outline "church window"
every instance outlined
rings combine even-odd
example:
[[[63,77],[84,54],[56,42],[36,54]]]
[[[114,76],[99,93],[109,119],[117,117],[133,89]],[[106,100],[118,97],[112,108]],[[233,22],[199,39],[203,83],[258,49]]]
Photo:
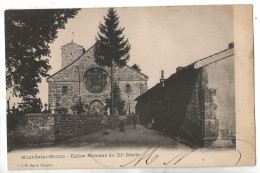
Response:
[[[63,95],[67,94],[68,88],[67,86],[62,86],[62,93]]]
[[[84,75],[84,78],[83,78],[86,89],[91,93],[100,93],[106,90],[107,86],[108,86],[109,78],[108,74],[103,68],[97,67],[93,67],[89,69],[88,69]]]
[[[132,90],[132,88],[130,84],[126,84],[125,87],[125,91],[126,93],[130,93]]]

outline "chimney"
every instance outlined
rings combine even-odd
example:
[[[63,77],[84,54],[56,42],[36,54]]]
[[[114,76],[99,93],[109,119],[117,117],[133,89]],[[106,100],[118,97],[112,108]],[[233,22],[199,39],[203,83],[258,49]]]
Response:
[[[164,70],[161,70],[161,75],[160,82],[163,82],[165,80],[164,75]]]
[[[229,44],[228,46],[229,48],[230,49],[234,48],[234,42],[230,43]]]

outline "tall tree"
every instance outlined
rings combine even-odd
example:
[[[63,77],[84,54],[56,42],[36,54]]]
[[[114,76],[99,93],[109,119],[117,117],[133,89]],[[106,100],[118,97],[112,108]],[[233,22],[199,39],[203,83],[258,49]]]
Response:
[[[41,82],[42,78],[48,76],[47,72],[51,68],[49,64],[50,53],[49,44],[53,42],[57,36],[58,29],[64,28],[69,18],[73,18],[77,14],[79,9],[63,9],[59,10],[55,9],[56,10],[9,10],[5,11],[5,26],[6,72],[6,89],[11,89],[14,96],[23,98],[23,102],[29,98],[35,98],[37,93],[39,92],[38,85]]]
[[[116,106],[115,107],[117,108],[119,115],[123,115],[124,114],[126,110],[125,109],[125,102],[122,98],[121,91],[118,84],[115,81],[114,86],[113,94],[114,96],[114,102]],[[111,97],[110,99],[107,99],[106,102],[106,110],[109,107],[111,107],[112,101]]]
[[[118,27],[119,23],[119,18],[117,14],[116,13],[115,9],[111,8],[109,8],[108,13],[106,17],[104,17],[104,24],[100,23],[99,26],[99,30],[98,35],[96,38],[96,43],[94,49],[95,58],[97,63],[101,65],[110,66],[111,70],[111,113],[114,114],[114,96],[113,92],[114,88],[114,69],[115,65],[119,66],[120,67],[125,66],[130,57],[130,56],[129,52],[131,47],[128,41],[123,34],[124,28],[120,28]]]

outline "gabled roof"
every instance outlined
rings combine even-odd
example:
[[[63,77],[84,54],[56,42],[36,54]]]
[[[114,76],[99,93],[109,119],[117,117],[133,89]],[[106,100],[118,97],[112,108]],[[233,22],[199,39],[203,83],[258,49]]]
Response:
[[[74,63],[80,59],[94,47],[94,45],[92,46],[84,53],[76,59],[66,66],[56,72],[47,78],[47,80],[51,78],[62,71],[74,64]]]
[[[213,63],[229,57],[234,55],[234,50],[233,48],[231,49],[226,49],[222,51],[207,57],[197,61],[192,64],[194,64],[194,68],[197,69],[202,67]]]
[[[149,97],[155,95],[153,94],[159,92],[165,87],[162,87],[162,82],[160,82],[156,84],[151,88],[149,89],[144,93],[136,98],[135,101],[137,101],[141,99]],[[190,66],[183,67],[183,69],[177,72],[172,74],[171,76],[164,80],[164,85],[167,86],[167,83],[170,83],[170,81],[174,80],[180,76],[187,73],[188,72],[189,72],[194,69],[192,65],[188,65]]]
[[[147,78],[148,78],[148,76],[141,72],[133,68],[128,65],[125,66],[136,72],[142,75]]]
[[[95,44],[93,45],[86,51],[80,56],[76,59],[66,66],[62,68],[53,74],[48,77],[47,80],[48,82],[48,79],[52,78],[54,76],[64,70],[72,65],[80,59],[87,53],[95,46]],[[138,71],[127,65],[125,66],[132,70],[138,73],[138,74],[142,75],[146,78],[148,78],[148,76],[144,74],[143,73]],[[70,43],[69,43],[63,46],[65,46],[71,44],[76,44],[76,45],[78,44],[72,42]],[[81,47],[83,47],[82,45]]]
[[[190,71],[191,70],[195,70],[201,68],[210,64],[224,59],[234,55],[234,47],[227,49],[224,50],[209,56],[201,59],[192,63],[187,66],[183,67],[178,71],[177,72],[172,74],[169,78],[168,78],[163,82],[168,82],[169,80],[173,80],[178,76]],[[155,92],[157,89],[162,88],[161,85],[162,87],[161,83],[158,83],[144,93],[136,98],[135,101],[137,101]]]

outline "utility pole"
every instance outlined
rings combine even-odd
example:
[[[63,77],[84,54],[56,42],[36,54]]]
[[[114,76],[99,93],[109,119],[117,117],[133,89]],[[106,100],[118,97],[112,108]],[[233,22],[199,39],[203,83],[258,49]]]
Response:
[[[78,74],[79,90],[79,92],[78,95],[80,99],[80,86],[81,82],[80,77],[80,71],[79,66],[76,66],[75,68],[75,72],[79,73]]]
[[[79,74],[79,98],[80,96],[80,86],[81,82],[80,77],[80,70],[78,74]]]
[[[128,94],[128,104],[129,102],[128,109],[129,113],[127,114],[131,115],[130,108],[130,96]]]
[[[130,84],[127,84],[126,87],[125,92],[127,93],[128,99],[128,108],[127,112],[128,110],[128,115],[132,114],[131,113],[130,104],[131,104],[130,100],[130,96],[132,89]]]
[[[114,90],[114,60],[112,57],[111,68],[111,115],[114,115],[114,92],[113,94]]]
[[[76,66],[75,68],[75,72],[78,73],[79,77],[79,97],[80,95],[80,75],[79,66]]]

